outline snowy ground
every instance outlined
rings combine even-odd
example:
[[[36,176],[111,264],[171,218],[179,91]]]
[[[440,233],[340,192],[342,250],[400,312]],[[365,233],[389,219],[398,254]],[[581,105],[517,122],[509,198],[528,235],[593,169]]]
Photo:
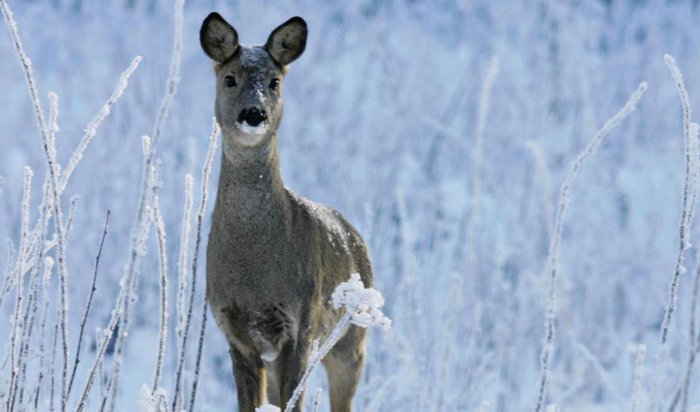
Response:
[[[547,257],[561,184],[575,158],[605,121],[620,108],[642,80],[650,86],[634,112],[608,136],[573,184],[560,249],[556,333],[550,366],[547,401],[566,411],[632,411],[638,344],[646,345],[636,410],[652,408],[652,387],[659,387],[658,410],[667,408],[686,370],[696,247],[686,252],[687,273],[681,276],[664,365],[657,368],[662,321],[678,248],[685,166],[682,108],[673,79],[662,55],[672,54],[685,77],[691,104],[700,108],[700,5],[695,1],[436,1],[258,2],[206,0],[186,3],[181,82],[156,155],[161,164],[159,196],[168,239],[172,287],[175,283],[186,173],[194,173],[196,206],[213,113],[214,81],[211,63],[199,48],[198,31],[204,16],[216,9],[234,25],[244,44],[262,44],[271,30],[294,14],[305,17],[311,32],[305,54],[291,66],[285,82],[285,116],[279,137],[285,185],[309,198],[335,206],[356,225],[370,245],[377,285],[387,300],[385,311],[395,324],[390,332],[371,331],[369,357],[356,399],[357,411],[533,411],[537,401],[548,289]],[[63,196],[66,215],[72,195],[79,196],[67,244],[70,307],[68,329],[74,351],[106,210],[111,210],[111,222],[104,248],[76,386],[82,388],[96,349],[94,328],[107,326],[129,255],[129,243],[141,181],[142,135],[151,134],[168,75],[173,37],[173,9],[170,1],[10,0],[48,116],[48,91],[60,95],[58,160],[65,165],[88,123],[112,92],[119,75],[136,55],[144,56],[128,87],[97,134]],[[29,93],[6,26],[0,30],[0,177],[0,236],[18,245],[21,233],[22,174],[26,164],[35,171],[30,213],[37,218],[46,166]],[[143,384],[151,385],[158,343],[159,313],[158,242],[150,231],[116,410],[129,410],[137,404]],[[197,397],[197,410],[231,411],[235,396],[227,345],[212,321],[206,333],[203,366]],[[162,386],[171,392],[175,368],[175,317],[172,313]],[[0,338],[10,337],[15,291],[1,302]],[[700,372],[696,364],[688,405],[700,405]],[[204,260],[202,252],[194,328],[199,329]],[[191,382],[196,339],[189,341],[186,383]],[[309,385],[310,393],[326,384],[322,372]],[[8,242],[0,242],[1,262],[8,254]],[[2,363],[1,379],[10,380],[10,368]],[[690,242],[699,244],[697,226],[692,226]],[[98,410],[96,389],[87,410]],[[40,411],[48,409],[48,394],[42,394]],[[212,187],[219,173],[217,152]],[[71,410],[79,400],[74,393],[69,402]]]

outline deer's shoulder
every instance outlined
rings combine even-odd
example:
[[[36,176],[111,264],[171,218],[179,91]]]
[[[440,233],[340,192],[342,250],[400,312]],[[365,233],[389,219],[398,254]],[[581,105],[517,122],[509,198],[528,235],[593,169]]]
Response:
[[[310,200],[288,189],[285,189],[290,200],[292,210],[293,224],[307,226],[310,230],[318,231],[325,235],[331,241],[341,241],[346,242],[359,236],[356,230],[339,211],[327,205]]]

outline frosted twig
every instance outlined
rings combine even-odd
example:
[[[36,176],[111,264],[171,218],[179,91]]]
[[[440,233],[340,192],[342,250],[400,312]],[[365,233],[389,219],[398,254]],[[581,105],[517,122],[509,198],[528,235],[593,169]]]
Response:
[[[27,365],[29,361],[27,355],[30,349],[36,316],[38,311],[38,307],[40,276],[40,265],[36,265],[32,270],[30,277],[29,288],[30,292],[24,315],[23,325],[25,325],[22,337],[18,363],[20,364],[21,372],[20,371],[19,393],[18,406],[22,406],[26,387]]]
[[[53,371],[55,367],[56,360],[57,354],[57,345],[59,333],[60,319],[60,312],[58,309],[56,312],[56,318],[54,322],[52,345],[52,351],[50,365],[49,363],[50,388],[49,397],[50,395],[49,407],[50,411],[54,411],[55,387],[55,374]]]
[[[44,311],[42,318],[40,348],[41,346],[39,376],[35,393],[35,404],[38,404],[38,396],[41,384],[43,370],[42,367],[45,354],[43,350],[45,331],[46,312],[48,309],[48,299],[47,294],[48,280],[54,265],[54,260],[49,257],[44,258],[46,252],[42,247],[46,240],[48,223],[51,215],[49,182],[49,176],[47,172],[44,183],[42,205],[40,206],[41,214],[33,232],[34,254],[35,254],[34,261],[27,264],[33,271],[32,276],[33,282],[38,283],[36,279],[40,274],[40,267],[43,260],[44,268],[42,299],[42,304]],[[56,120],[58,111],[58,101],[54,96],[51,107],[52,131],[50,134],[52,142],[57,130],[57,124]]]
[[[88,146],[96,134],[99,127],[104,120],[110,113],[112,107],[125,91],[130,77],[138,67],[142,59],[142,56],[136,56],[122,73],[112,94],[107,101],[93,118],[86,128],[79,144],[73,153],[63,173],[61,184],[61,191],[64,191],[75,168],[82,158]]]
[[[179,361],[184,361],[186,348],[181,346],[185,324],[185,318],[186,314],[185,307],[186,290],[188,258],[188,248],[191,224],[191,219],[193,199],[193,179],[192,175],[188,173],[185,177],[185,204],[182,223],[182,232],[180,244],[179,269],[178,280],[178,294],[177,307],[178,319],[176,331],[176,341],[178,346],[177,355],[178,364],[176,368],[176,373],[180,368]],[[178,411],[184,401],[181,396],[173,399],[173,410]],[[180,381],[176,385],[178,388],[182,386],[184,382]],[[182,375],[177,376],[182,379]]]
[[[173,49],[166,85],[166,93],[162,99],[152,133],[152,139],[153,149],[151,153],[154,153],[162,134],[162,129],[168,116],[173,99],[176,94],[180,80],[180,74],[182,42],[182,31],[185,0],[175,0],[174,5],[174,26]]]
[[[10,238],[8,241],[6,263],[3,276],[4,278],[2,289],[0,292],[0,309],[5,298],[11,289],[12,285],[13,274],[14,274],[13,268],[15,264],[16,257],[15,256],[15,249],[14,244]]]
[[[478,265],[476,247],[476,224],[478,217],[480,202],[482,169],[483,157],[484,134],[488,112],[490,107],[490,101],[491,93],[495,78],[499,70],[499,57],[493,56],[489,64],[488,70],[483,81],[479,102],[476,124],[473,166],[471,177],[471,195],[467,226],[467,255],[471,296],[470,302],[476,302],[476,286],[478,279]],[[471,324],[476,324],[476,319],[472,319]],[[477,312],[472,310],[471,313],[474,314]]]
[[[202,306],[202,319],[201,321],[195,362],[194,373],[191,391],[189,409],[190,411],[194,411],[194,408],[201,366],[201,361],[203,350],[204,340],[206,328],[208,309],[208,298],[205,296]]]
[[[0,0],[0,7],[10,30],[14,46],[20,60],[29,88],[38,126],[42,139],[42,145],[50,177],[50,184],[56,233],[58,237],[58,258],[60,278],[61,300],[61,336],[63,357],[62,368],[62,391],[61,410],[65,411],[66,406],[68,347],[68,340],[67,319],[68,315],[67,286],[67,269],[65,260],[64,227],[61,207],[59,185],[59,169],[55,157],[55,151],[51,149],[53,147],[46,124],[31,66],[31,61],[24,51],[16,23],[6,0]]]
[[[192,271],[192,284],[190,292],[186,322],[182,342],[182,348],[186,348],[186,341],[192,316],[196,286],[198,262],[198,257],[201,243],[203,222],[205,217],[209,194],[209,183],[214,160],[214,156],[217,148],[217,140],[220,133],[220,129],[214,117],[212,120],[212,131],[210,137],[210,142],[202,173],[201,199],[199,210],[197,215],[196,236],[193,254]],[[202,318],[195,362],[195,374],[193,378],[190,401],[190,410],[194,410],[195,399],[198,382],[201,358],[203,352],[204,336],[206,326],[208,305],[207,297],[205,297],[202,307]],[[180,380],[184,363],[184,359],[181,358],[176,382]],[[178,389],[176,385],[176,398]],[[181,356],[184,356],[184,349]]]
[[[669,69],[676,85],[682,107],[683,119],[685,166],[685,177],[682,197],[678,252],[676,256],[674,271],[668,289],[667,303],[661,326],[660,346],[655,365],[651,396],[651,409],[656,410],[660,395],[662,377],[665,366],[667,347],[667,343],[673,315],[677,308],[678,290],[681,275],[687,271],[684,265],[685,253],[691,246],[689,238],[697,193],[698,167],[698,125],[691,121],[691,109],[682,74],[678,68],[673,57],[667,54],[663,57]]]
[[[25,260],[23,256],[26,252],[28,242],[29,210],[31,199],[31,192],[33,172],[30,167],[25,166],[24,170],[23,185],[23,193],[21,207],[21,234],[19,250],[19,258],[16,263],[17,267],[16,272],[16,302],[12,325],[12,330],[10,338],[10,361],[11,375],[7,400],[7,411],[13,411],[19,369],[19,353],[16,357],[17,345],[22,343],[17,341],[18,335],[22,333],[22,314],[24,274],[23,264]]]
[[[34,391],[35,395],[34,400],[35,409],[38,409],[38,401],[44,375],[45,345],[46,321],[50,304],[48,297],[48,287],[54,262],[52,258],[46,257],[44,260],[44,273],[42,277],[42,304],[43,308],[42,319],[40,328],[39,349],[40,358],[39,359],[39,371]]]
[[[165,227],[161,214],[158,196],[154,196],[152,212],[156,227],[159,248],[160,270],[161,306],[161,321],[159,338],[159,342],[153,386],[151,395],[155,396],[160,384],[167,335],[168,323],[168,302],[167,298],[168,292],[168,269],[166,236]]]
[[[347,327],[350,326],[352,316],[352,312],[346,310],[346,312],[331,332],[319,349],[310,360],[297,386],[294,390],[291,397],[287,402],[285,407],[284,412],[290,412],[295,408],[296,404],[305,390],[307,382],[313,370],[344,334]]]
[[[700,307],[700,265],[695,274],[692,300],[691,305],[691,313],[689,331],[689,355],[685,373],[682,395],[681,410],[683,412],[687,411],[688,405],[689,389],[692,375],[692,371],[696,359],[697,353],[700,348],[700,341],[696,332],[698,327],[697,324],[698,311]]]
[[[205,160],[202,171],[201,196],[197,219],[192,264],[192,279],[186,317],[180,346],[180,350],[175,382],[175,390],[173,396],[173,409],[177,410],[175,405],[178,401],[179,394],[182,389],[182,377],[185,360],[185,356],[187,345],[187,340],[193,312],[197,278],[198,258],[202,237],[201,233],[203,223],[205,216],[209,193],[209,182],[215,154],[217,146],[217,140],[220,133],[220,129],[215,118],[212,121],[212,129],[208,151]],[[193,383],[193,393],[196,389],[196,383]],[[206,319],[204,314],[202,320]]]
[[[330,333],[319,349],[310,351],[310,358],[307,366],[298,384],[285,406],[284,412],[292,412],[305,390],[306,384],[313,370],[333,347],[344,335],[347,329],[351,324],[361,327],[378,326],[387,331],[391,326],[391,320],[384,316],[380,308],[384,305],[384,300],[381,294],[373,288],[365,288],[359,274],[353,273],[348,281],[340,283],[335,289],[332,295],[334,309],[345,308],[345,313]]]
[[[647,88],[647,82],[642,82],[631,96],[622,109],[606,122],[575,160],[570,171],[561,185],[553,236],[550,242],[548,257],[549,275],[548,300],[545,321],[545,334],[540,359],[540,380],[537,403],[535,408],[536,412],[542,411],[545,405],[549,369],[549,359],[554,346],[556,313],[556,295],[557,285],[559,248],[570,191],[575,178],[588,157],[592,155],[605,137],[624,119],[633,111]]]
[[[694,193],[696,189],[692,183],[697,175],[697,156],[693,156],[693,151],[697,152],[698,126],[690,121],[691,111],[687,93],[684,85],[683,78],[672,56],[664,55],[665,60],[674,78],[683,108],[683,112],[686,168],[681,215],[681,221],[679,233],[679,252],[676,258],[676,263],[672,280],[669,286],[668,303],[663,319],[661,331],[661,344],[666,345],[672,316],[677,306],[677,291],[680,275],[686,271],[683,266],[684,252],[690,248],[689,232],[695,200]]]
[[[122,286],[113,310],[110,321],[103,333],[101,341],[91,368],[90,368],[85,386],[81,395],[80,400],[76,408],[76,412],[80,412],[85,408],[91,387],[94,381],[95,375],[104,357],[108,345],[111,339],[120,317],[119,312],[122,306],[122,301],[128,293]],[[106,392],[102,398],[104,403],[108,394]]]
[[[682,381],[682,386],[677,389],[675,393],[668,411],[671,412],[675,410],[680,400],[681,403],[681,412],[687,411],[688,405],[688,393],[692,376],[692,372],[696,358],[700,349],[700,335],[696,335],[697,323],[697,319],[700,302],[700,263],[696,268],[693,285],[693,292],[690,309],[689,336],[689,349],[688,358]],[[700,250],[697,257],[696,262],[700,258]]]
[[[100,359],[97,368],[97,373],[99,378],[99,382],[100,396],[103,397],[105,396],[105,391],[104,382],[103,375],[104,377],[103,370],[103,363]],[[95,331],[95,336],[96,342],[102,342],[103,338],[103,330],[98,327]]]
[[[68,391],[67,395],[70,396],[70,394],[80,359],[80,352],[85,328],[96,288],[96,280],[98,272],[101,255],[108,229],[109,221],[111,212],[108,209],[105,219],[98,249],[95,261],[93,273],[92,283],[88,299],[80,326],[75,358],[68,387]]]
[[[475,273],[476,268],[475,235],[474,222],[477,216],[480,198],[481,180],[483,156],[483,148],[484,134],[488,112],[490,107],[490,102],[491,92],[495,78],[499,70],[499,59],[495,55],[491,60],[486,74],[482,84],[477,116],[475,136],[474,159],[474,163],[471,178],[471,186],[470,217],[470,223],[468,229],[468,238],[470,271],[472,274],[472,281],[476,279]],[[474,289],[474,284],[470,286]]]
[[[644,364],[646,353],[646,346],[643,344],[639,344],[637,347],[637,351],[635,359],[634,378],[634,385],[632,397],[632,404],[631,411],[634,412],[638,411],[638,406],[640,402],[644,387],[643,386]]]
[[[152,221],[149,214],[142,215],[139,213],[132,231],[129,260],[125,267],[125,272],[120,281],[120,286],[125,296],[119,300],[122,306],[119,310],[118,327],[119,333],[116,338],[112,367],[107,385],[107,397],[103,397],[101,411],[105,409],[109,397],[111,396],[110,410],[114,410],[118,388],[118,381],[132,314],[132,303],[136,302],[140,259],[145,253],[146,247],[146,242]],[[152,150],[151,139],[147,136],[142,136],[144,178],[148,179],[147,184],[148,192],[143,194],[141,201],[146,202],[146,197],[150,198],[150,194],[154,191],[156,173],[152,169],[156,166],[148,166],[147,162]]]
[[[146,209],[150,206],[155,156],[162,133],[162,129],[170,110],[172,100],[176,93],[180,78],[181,53],[182,45],[182,26],[184,11],[184,0],[176,0],[174,4],[174,32],[173,49],[168,77],[166,81],[166,92],[161,102],[154,126],[149,150],[145,154],[143,173],[135,223],[133,232],[139,233],[147,220]],[[125,338],[117,339],[115,354],[115,360],[109,383],[112,387],[112,401],[109,410],[114,410],[118,388],[119,372],[125,344]],[[139,259],[137,251],[132,249],[131,257],[126,267],[127,288],[132,291],[137,281],[137,270]],[[124,337],[128,334],[131,312],[131,297],[123,301],[125,316],[121,318],[120,337]],[[139,240],[132,237],[132,245],[137,244]]]

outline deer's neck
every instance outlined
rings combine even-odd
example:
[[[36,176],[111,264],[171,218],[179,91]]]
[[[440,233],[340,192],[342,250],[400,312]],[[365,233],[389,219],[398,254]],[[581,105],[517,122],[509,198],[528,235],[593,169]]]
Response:
[[[276,136],[272,136],[269,142],[258,147],[251,148],[243,147],[233,147],[234,143],[224,136],[222,161],[216,205],[217,210],[223,219],[237,226],[262,225],[281,221],[284,217],[288,201],[281,178]]]

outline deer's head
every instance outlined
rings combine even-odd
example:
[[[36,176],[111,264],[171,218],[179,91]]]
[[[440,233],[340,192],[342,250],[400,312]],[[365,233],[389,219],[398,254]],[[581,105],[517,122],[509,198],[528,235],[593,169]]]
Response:
[[[282,84],[287,65],[299,57],[304,52],[307,36],[307,25],[301,17],[294,17],[281,25],[271,33],[265,45],[250,47],[240,46],[237,31],[217,13],[211,13],[203,22],[200,32],[200,43],[205,53],[215,61],[216,81],[216,93],[215,114],[225,136],[238,146],[253,147],[270,140],[277,132],[283,113]]]

